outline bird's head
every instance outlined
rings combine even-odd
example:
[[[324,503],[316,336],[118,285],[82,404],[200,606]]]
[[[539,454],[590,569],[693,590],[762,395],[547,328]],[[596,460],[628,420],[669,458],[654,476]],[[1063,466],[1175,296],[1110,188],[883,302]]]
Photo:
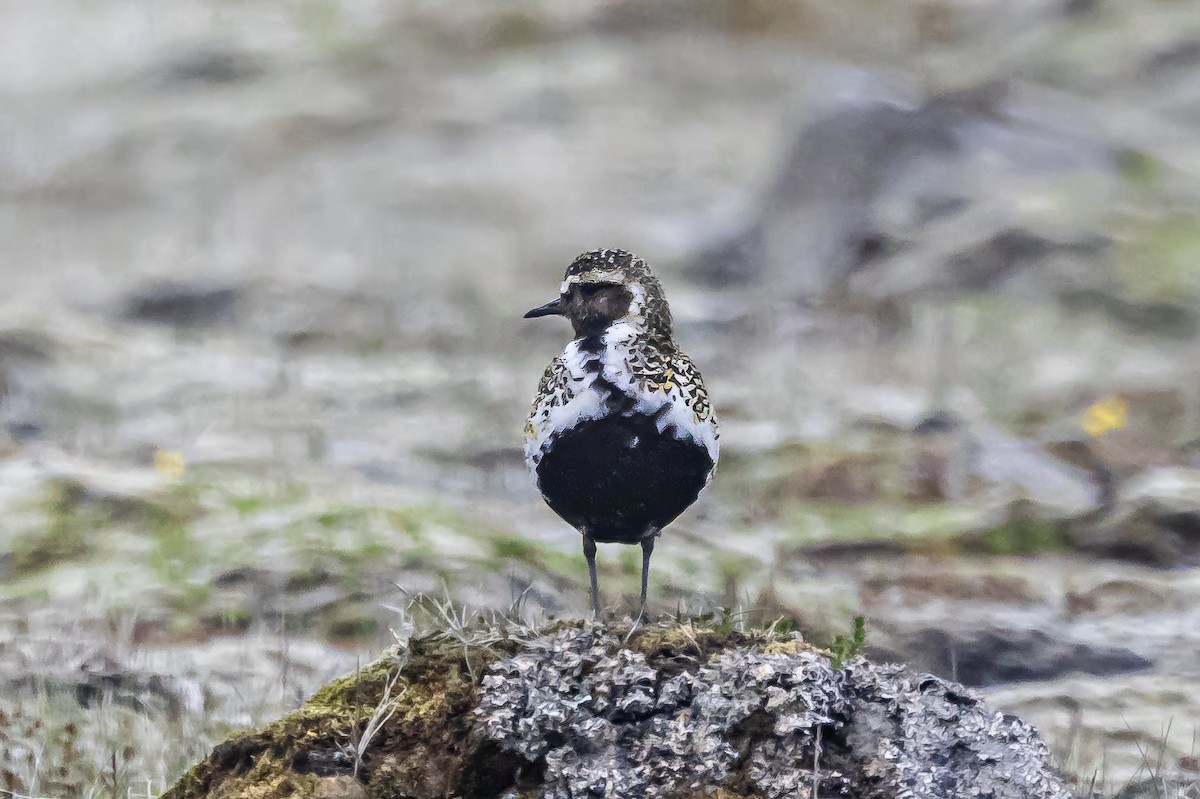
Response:
[[[526,313],[525,318],[558,315],[567,317],[573,325],[576,336],[599,335],[616,322],[628,323],[640,332],[671,338],[671,316],[659,281],[651,272],[645,261],[624,250],[602,249],[585,253],[576,258],[567,268],[558,298]]]

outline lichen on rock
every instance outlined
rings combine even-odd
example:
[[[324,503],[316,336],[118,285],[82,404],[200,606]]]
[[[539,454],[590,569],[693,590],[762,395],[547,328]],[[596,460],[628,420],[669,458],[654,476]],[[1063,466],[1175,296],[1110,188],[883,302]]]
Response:
[[[482,681],[478,713],[483,733],[531,763],[545,764],[541,796],[557,799],[582,796],[668,798],[719,786],[772,799],[801,796],[1006,797],[1064,797],[1069,795],[1048,767],[1048,752],[1029,725],[986,709],[975,694],[934,677],[913,675],[900,666],[878,666],[859,659],[836,671],[827,655],[793,638],[773,653],[745,647],[714,654],[693,669],[675,673],[678,662],[652,663],[598,625],[561,631],[530,643],[524,652],[494,664]]]
[[[828,652],[807,645],[796,634],[734,629],[709,619],[651,624],[632,631],[628,625],[570,622],[514,633],[481,630],[476,643],[460,634],[452,641],[437,635],[411,641],[399,663],[394,655],[324,688],[298,713],[222,745],[168,794],[170,798],[327,795],[331,785],[362,787],[354,796],[429,799],[436,797],[671,797],[862,797],[1064,799],[1070,795],[1051,767],[1046,747],[1027,723],[988,710],[976,694],[960,686],[894,665],[875,665],[858,657],[836,669]],[[349,743],[362,740],[368,716],[387,719],[357,757]]]

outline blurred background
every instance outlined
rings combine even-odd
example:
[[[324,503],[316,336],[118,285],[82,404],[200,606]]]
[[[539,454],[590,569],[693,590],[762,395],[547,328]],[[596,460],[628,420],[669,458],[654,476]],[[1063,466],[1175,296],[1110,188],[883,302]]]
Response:
[[[705,0],[455,3],[444,0],[0,0],[0,685],[0,788],[22,796],[154,795],[232,729],[273,719],[389,643],[415,593],[536,615],[580,616],[588,608],[578,535],[541,504],[520,457],[524,417],[544,366],[570,335],[562,320],[522,321],[521,313],[552,298],[567,262],[587,248],[621,246],[646,258],[665,282],[682,345],[702,368],[722,423],[722,458],[715,485],[665,534],[654,559],[651,594],[656,612],[728,609],[753,622],[785,617],[820,644],[867,616],[869,653],[960,680],[1037,726],[1081,793],[1128,791],[1170,772],[1196,778],[1200,711],[1200,70],[1200,6],[1188,0]],[[638,551],[608,546],[599,555],[606,600],[625,611],[636,597]]]

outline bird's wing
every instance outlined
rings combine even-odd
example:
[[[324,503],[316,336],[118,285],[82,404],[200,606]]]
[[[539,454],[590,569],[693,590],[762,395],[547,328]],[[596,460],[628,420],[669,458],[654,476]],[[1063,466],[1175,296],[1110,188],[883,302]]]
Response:
[[[525,429],[526,442],[525,447],[526,460],[533,468],[540,457],[540,446],[552,430],[554,410],[567,404],[573,397],[572,383],[563,356],[558,356],[552,360],[543,373]]]
[[[696,424],[711,423],[715,429],[716,423],[706,386],[698,369],[686,354],[677,351],[670,356],[670,366],[669,381],[673,383],[679,397],[693,413]]]
[[[660,410],[664,404],[669,405],[669,411],[663,415],[660,429],[672,424],[704,445],[715,465],[718,458],[719,446],[719,430],[707,390],[699,371],[689,357],[679,350],[653,352],[633,368],[648,406]]]

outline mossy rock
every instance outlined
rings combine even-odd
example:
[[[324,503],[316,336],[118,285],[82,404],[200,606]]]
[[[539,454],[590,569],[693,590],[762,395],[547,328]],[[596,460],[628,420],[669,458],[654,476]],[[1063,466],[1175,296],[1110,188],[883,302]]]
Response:
[[[438,797],[725,797],[846,796],[863,797],[988,795],[996,798],[1069,797],[1036,733],[1020,720],[991,711],[969,689],[892,665],[875,665],[858,657],[838,658],[778,629],[737,629],[725,616],[641,625],[564,621],[540,628],[483,626],[414,638],[373,663],[320,689],[302,709],[259,730],[239,734],[219,746],[165,794],[165,799],[311,797],[434,799]]]

